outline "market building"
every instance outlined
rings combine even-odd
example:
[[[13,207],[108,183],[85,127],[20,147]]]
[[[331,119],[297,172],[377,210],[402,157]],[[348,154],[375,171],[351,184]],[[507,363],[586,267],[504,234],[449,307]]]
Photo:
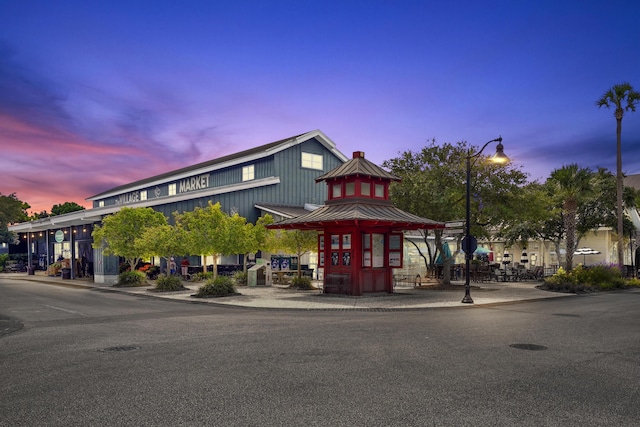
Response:
[[[278,219],[287,218],[306,212],[322,204],[326,195],[324,189],[314,183],[316,178],[349,160],[323,132],[316,130],[243,151],[113,188],[88,198],[94,206],[90,209],[9,226],[10,230],[19,234],[21,241],[26,243],[31,263],[39,268],[46,268],[60,258],[76,260],[77,268],[71,268],[71,275],[91,274],[97,283],[116,283],[118,274],[119,262],[117,257],[104,255],[101,249],[92,248],[92,226],[100,223],[103,217],[115,213],[123,207],[151,207],[173,221],[173,213],[191,211],[196,207],[218,202],[226,212],[239,214],[254,223],[262,214],[269,213]],[[224,265],[238,265],[242,263],[241,255],[224,257],[220,263]],[[192,267],[212,264],[206,258],[190,257]]]

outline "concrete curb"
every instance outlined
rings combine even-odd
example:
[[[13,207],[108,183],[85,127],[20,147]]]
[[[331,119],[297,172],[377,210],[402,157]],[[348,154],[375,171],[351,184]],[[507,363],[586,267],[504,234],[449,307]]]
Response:
[[[29,276],[25,273],[0,273],[0,278],[20,280],[50,285],[110,292],[195,304],[212,304],[220,307],[276,310],[325,311],[372,311],[381,312],[460,308],[484,308],[563,297],[575,297],[575,294],[563,294],[536,289],[538,282],[497,282],[475,283],[471,292],[474,304],[463,304],[464,286],[458,283],[452,290],[432,290],[427,288],[397,287],[395,294],[380,294],[357,297],[321,294],[317,291],[298,291],[275,286],[267,287],[239,287],[239,296],[203,299],[191,297],[197,285],[186,284],[189,290],[157,293],[148,291],[149,287],[128,288],[97,284],[84,279],[64,279],[37,274]]]

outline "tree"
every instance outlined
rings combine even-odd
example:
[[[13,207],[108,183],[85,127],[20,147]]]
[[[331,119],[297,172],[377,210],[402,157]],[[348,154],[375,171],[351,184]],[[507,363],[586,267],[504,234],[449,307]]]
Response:
[[[624,263],[623,240],[623,181],[622,166],[621,143],[621,129],[622,121],[625,111],[630,111],[635,112],[636,105],[640,99],[640,92],[635,91],[628,81],[620,84],[615,85],[605,92],[601,98],[596,101],[596,105],[600,108],[604,106],[608,108],[615,107],[614,116],[616,119],[616,151],[617,155],[616,180],[616,191],[617,199],[616,204],[617,210],[618,258],[618,265],[623,272]]]
[[[8,225],[25,221],[28,219],[27,209],[31,208],[27,203],[18,199],[15,193],[8,195],[4,195],[0,192],[0,243],[16,243],[16,235],[8,230]]]
[[[549,177],[543,185],[536,182],[528,184],[523,188],[525,194],[523,204],[528,206],[519,220],[499,230],[497,237],[505,239],[507,246],[519,241],[525,244],[529,240],[537,238],[552,242],[555,247],[556,253],[560,253],[560,245],[566,238],[566,222],[567,215],[563,208],[563,200],[558,193],[558,182]],[[602,227],[616,228],[616,196],[615,192],[616,182],[615,176],[605,168],[600,168],[592,174],[589,183],[590,191],[582,195],[581,200],[577,207],[574,246],[578,247],[583,236]],[[636,191],[630,187],[624,187],[624,206],[631,207],[635,205]],[[631,221],[625,217],[624,228],[625,236],[630,236],[634,229]]]
[[[562,234],[557,238],[557,229],[556,225],[552,223],[559,214],[559,209],[557,209],[552,198],[543,185],[537,182],[532,182],[523,186],[519,199],[521,200],[520,207],[516,216],[508,221],[504,221],[503,226],[497,229],[495,237],[505,240],[506,247],[519,242],[524,246],[529,240],[540,239],[556,241],[559,249],[560,240],[564,237],[564,228],[562,228]]]
[[[180,256],[189,254],[189,249],[187,236],[184,230],[178,226],[172,226],[168,224],[163,224],[147,228],[136,240],[135,244],[139,253],[142,258],[148,258],[156,256],[165,258],[167,267],[167,273],[168,275],[169,261],[172,256]]]
[[[418,152],[406,151],[398,157],[383,162],[383,166],[403,180],[392,184],[390,190],[391,199],[398,208],[422,217],[444,222],[465,218],[466,204],[466,157],[478,153],[478,147],[469,145],[465,142],[438,144],[432,139],[429,144]],[[472,235],[488,237],[492,226],[497,226],[514,217],[521,207],[520,188],[526,181],[527,175],[512,165],[498,165],[485,161],[489,156],[480,155],[472,168],[471,191]],[[431,270],[442,247],[442,230],[436,229],[434,233],[435,237],[435,251],[427,244],[428,257],[420,252],[425,262],[427,269]],[[451,257],[446,257],[444,261],[446,275]],[[454,253],[458,251],[460,239],[458,240]],[[423,236],[426,244],[427,238],[427,231]],[[445,284],[449,280],[445,276]]]
[[[568,271],[572,270],[573,253],[577,247],[576,234],[579,208],[584,204],[593,193],[592,188],[592,184],[593,172],[588,168],[582,168],[575,164],[571,164],[555,170],[551,174],[547,182],[549,190],[562,205],[562,212],[566,236],[565,240],[566,244],[566,268]]]
[[[302,275],[301,270],[301,257],[305,254],[317,248],[318,234],[316,230],[276,230],[273,238],[268,245],[273,250],[282,250],[288,253],[296,254],[298,258],[297,269],[297,276],[299,279]]]
[[[114,214],[105,217],[102,221],[102,225],[94,227],[92,235],[94,241],[93,248],[101,248],[104,244],[104,254],[123,257],[130,266],[132,271],[144,255],[144,250],[141,250],[137,241],[144,233],[147,229],[158,226],[167,224],[167,219],[161,212],[157,212],[150,208],[133,208],[123,207],[121,210]]]
[[[32,216],[32,218],[36,220],[41,219],[47,218],[51,216],[52,215],[45,210],[42,210],[44,211],[34,213]]]
[[[267,214],[263,217],[258,218],[255,225],[251,223],[245,223],[237,239],[238,247],[238,253],[244,254],[243,272],[247,272],[247,259],[249,254],[254,254],[260,250],[265,250],[269,236],[273,235],[274,231],[266,228],[266,226],[273,223],[273,219],[271,215]]]
[[[196,254],[203,256],[213,256],[213,270],[214,278],[217,277],[217,257],[220,255],[225,255],[233,253],[239,253],[235,249],[234,235],[230,230],[235,229],[234,224],[227,213],[222,211],[220,203],[213,204],[210,200],[205,208],[196,207],[193,211],[175,215],[177,225],[184,228],[191,250]],[[206,272],[206,263],[203,263],[203,271]],[[241,221],[237,218],[234,220],[236,225]]]
[[[74,202],[65,202],[62,204],[56,204],[52,206],[51,212],[51,216],[55,216],[86,209],[82,206]]]

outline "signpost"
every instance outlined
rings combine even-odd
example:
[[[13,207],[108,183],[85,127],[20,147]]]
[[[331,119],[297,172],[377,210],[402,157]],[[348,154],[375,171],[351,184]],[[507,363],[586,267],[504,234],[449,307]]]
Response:
[[[451,221],[445,222],[445,227],[446,229],[453,228],[459,228],[464,226],[465,222],[466,221],[461,220],[457,220],[455,221]]]
[[[463,234],[464,230],[461,228],[453,228],[449,229],[445,229],[445,233],[448,235],[452,235]]]

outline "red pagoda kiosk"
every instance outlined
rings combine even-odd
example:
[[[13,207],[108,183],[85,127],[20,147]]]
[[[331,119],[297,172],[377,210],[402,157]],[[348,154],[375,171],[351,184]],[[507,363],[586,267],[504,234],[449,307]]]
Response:
[[[318,268],[324,268],[324,293],[339,293],[358,296],[368,293],[382,292],[393,293],[392,269],[403,267],[403,230],[445,228],[443,223],[419,217],[394,207],[389,198],[389,184],[400,179],[364,158],[364,152],[358,151],[353,153],[353,158],[339,167],[316,178],[316,182],[326,181],[328,190],[328,198],[323,206],[306,214],[273,224],[268,228],[311,230],[318,230]]]

